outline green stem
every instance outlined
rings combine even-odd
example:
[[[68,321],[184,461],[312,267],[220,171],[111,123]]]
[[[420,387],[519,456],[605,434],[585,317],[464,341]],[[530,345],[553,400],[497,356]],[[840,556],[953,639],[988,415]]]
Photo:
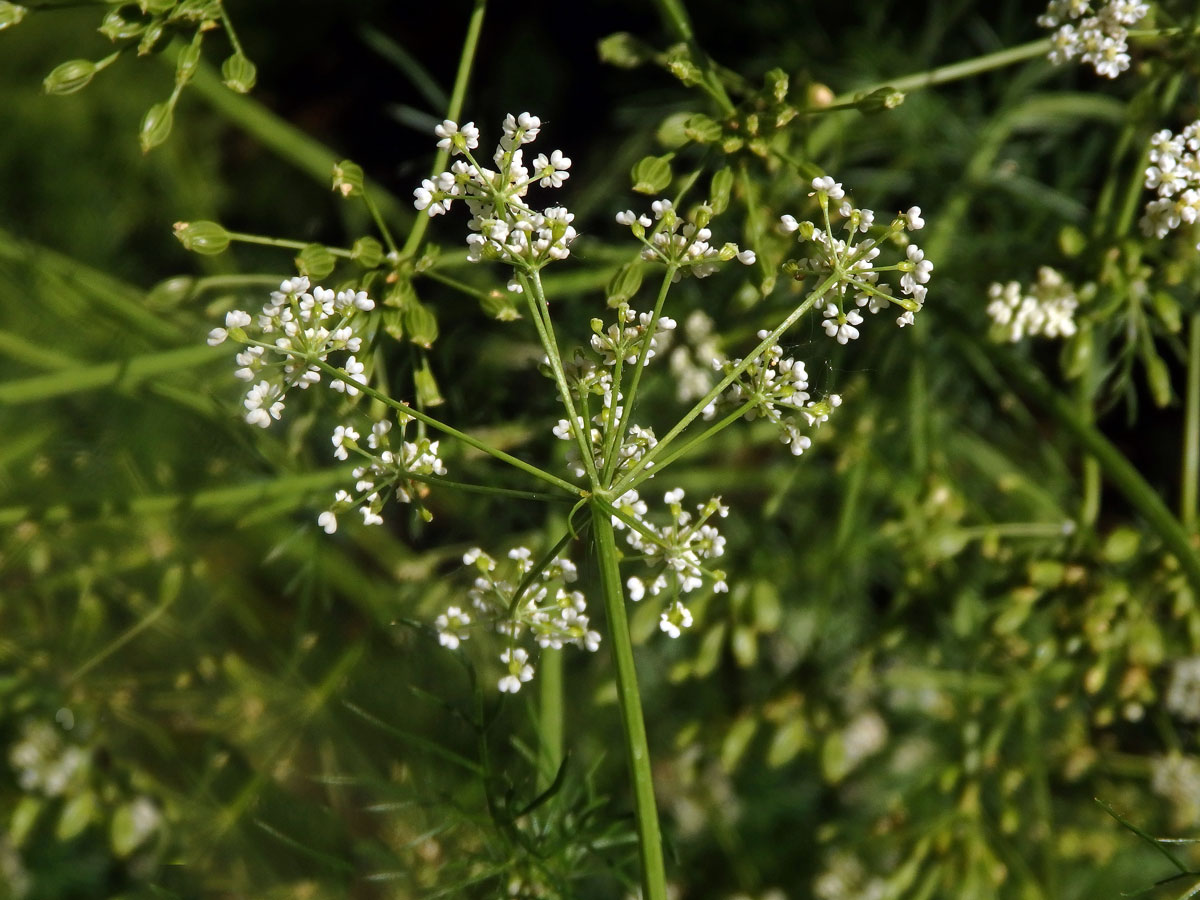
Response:
[[[400,402],[367,385],[349,378],[346,373],[322,360],[314,359],[310,363],[337,380],[354,387],[362,393],[405,415],[424,423],[435,430],[453,437],[486,454],[542,481],[560,488],[577,497],[586,496],[586,492],[577,486],[454,428],[433,418],[419,409]]]
[[[994,361],[1012,383],[1046,409],[1094,459],[1108,479],[1146,520],[1178,562],[1196,591],[1200,592],[1200,556],[1193,547],[1186,531],[1154,490],[1111,442],[1081,415],[1075,403],[1054,390],[1038,371],[998,350],[993,355]]]
[[[665,871],[649,751],[618,564],[618,554],[611,519],[599,504],[592,504],[592,520],[610,641],[616,669],[618,695],[628,762],[633,786],[642,880],[642,900],[667,900]]]
[[[290,239],[278,238],[235,232],[226,232],[230,240],[245,243],[296,250],[302,250],[309,246],[309,243]],[[324,248],[333,255],[345,258],[352,258],[352,252],[346,249],[327,246]]]
[[[621,384],[620,367],[622,360],[618,358],[614,373],[613,392],[613,407],[621,406],[622,412],[615,428],[611,427],[605,443],[603,485],[610,482],[616,466],[618,451],[624,444],[626,431],[633,406],[635,402],[658,320],[673,278],[677,270],[674,265],[668,264],[666,268],[653,311],[651,320],[647,327],[627,395],[620,404],[617,397]]]
[[[737,421],[753,408],[756,404],[756,400],[749,400],[740,407],[700,433],[695,435],[673,449],[671,453],[657,460],[653,469],[642,471],[625,490],[637,488],[643,481],[659,473],[676,460],[687,453],[694,447],[702,445],[717,434]]]
[[[1189,325],[1189,336],[1185,410],[1180,517],[1183,526],[1190,534],[1196,530],[1198,486],[1200,482],[1200,314],[1192,314]]]
[[[575,406],[562,364],[553,326],[549,316],[548,304],[538,271],[534,271],[527,277],[521,277],[523,289],[534,325],[544,350],[568,417],[569,428],[576,441],[584,469],[593,488],[600,486],[599,474],[596,469],[590,437],[590,427],[587,421],[581,422]]]
[[[802,303],[798,306],[747,355],[738,365],[733,368],[673,426],[665,436],[639,460],[638,464],[623,476],[612,489],[612,495],[617,498],[623,494],[647,466],[661,456],[680,433],[714,401],[785,332],[815,305],[841,276],[837,273],[833,273],[816,287]]]
[[[475,0],[463,45],[454,85],[445,118],[459,122],[473,63],[477,50],[486,7],[486,0]],[[401,256],[410,257],[415,254],[429,225],[430,216],[419,213],[401,251]],[[449,158],[449,150],[438,150],[430,175],[435,176],[446,169]]]
[[[687,44],[692,61],[704,71],[703,87],[720,106],[724,115],[731,115],[736,109],[730,99],[711,59],[697,41],[689,16],[681,0],[656,0],[656,4],[667,25],[679,39]]]
[[[539,790],[545,790],[552,785],[563,759],[564,749],[564,706],[563,655],[562,650],[546,649],[541,654],[538,670],[540,700],[539,711],[538,781]]]
[[[891,88],[904,92],[921,89],[962,79],[1048,54],[1052,48],[1050,38],[1036,41],[960,62],[858,88],[834,98],[833,104],[852,102],[854,98],[884,88]]]
[[[212,347],[201,345],[134,357],[129,359],[88,366],[75,367],[16,381],[0,383],[0,405],[22,405],[72,393],[103,388],[126,388],[143,382],[154,377],[213,362],[220,357],[221,352]]]

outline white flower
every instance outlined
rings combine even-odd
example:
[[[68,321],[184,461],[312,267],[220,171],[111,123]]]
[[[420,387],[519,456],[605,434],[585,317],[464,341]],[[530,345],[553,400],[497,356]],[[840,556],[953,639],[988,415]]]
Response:
[[[569,176],[568,170],[572,164],[570,158],[564,156],[560,150],[554,150],[549,158],[544,154],[539,154],[535,160],[534,167],[535,177],[539,179],[539,186],[558,188]]]
[[[528,653],[522,648],[508,648],[502,653],[500,658],[507,668],[508,673],[499,680],[499,688],[502,692],[515,693],[519,691],[522,684],[531,680],[534,673],[532,666],[528,664]]]
[[[824,193],[831,200],[841,200],[845,195],[842,184],[835,182],[833,178],[829,176],[823,176],[814,179],[811,183],[813,191],[809,196],[819,193]]]
[[[317,522],[327,534],[332,534],[336,532],[338,524],[336,515],[331,511],[328,510],[321,513],[318,517]]]
[[[919,230],[924,227],[925,221],[920,215],[921,209],[917,206],[913,206],[906,212],[904,216],[907,228],[911,231]]]
[[[453,155],[462,152],[462,147],[469,151],[477,148],[479,144],[479,132],[473,122],[468,122],[460,128],[454,121],[446,119],[434,129],[435,133],[440,139],[437,144],[438,148],[442,150],[451,150]],[[455,136],[459,136],[459,140],[455,140]]]

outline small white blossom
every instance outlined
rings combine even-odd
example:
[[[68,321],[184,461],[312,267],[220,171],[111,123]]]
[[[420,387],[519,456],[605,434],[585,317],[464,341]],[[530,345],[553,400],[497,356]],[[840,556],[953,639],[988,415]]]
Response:
[[[1038,273],[1038,281],[1026,291],[1018,282],[994,283],[989,287],[989,303],[987,312],[992,321],[992,336],[994,340],[1016,342],[1027,336],[1042,336],[1050,338],[1063,338],[1072,336],[1078,330],[1074,318],[1079,301],[1076,289],[1051,267],[1041,267]]]

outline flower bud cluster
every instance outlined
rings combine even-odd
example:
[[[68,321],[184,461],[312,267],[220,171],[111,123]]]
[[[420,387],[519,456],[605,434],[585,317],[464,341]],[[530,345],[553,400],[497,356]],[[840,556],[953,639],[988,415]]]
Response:
[[[300,276],[282,281],[256,319],[242,309],[227,312],[224,327],[212,329],[206,341],[215,347],[230,338],[247,346],[235,356],[238,367],[234,374],[241,380],[253,383],[245,398],[246,422],[264,428],[281,418],[287,391],[294,386],[304,389],[321,381],[321,373],[315,361],[326,361],[330,353],[346,350],[351,354],[341,366],[352,380],[363,381],[364,365],[354,356],[361,351],[365,317],[361,314],[374,309],[374,303],[364,291],[345,290],[338,292],[318,286],[311,289],[308,277]],[[353,397],[359,391],[352,384],[336,381],[332,388]]]
[[[414,206],[432,217],[449,211],[455,201],[463,201],[471,213],[468,257],[471,261],[494,260],[505,262],[523,271],[536,271],[551,261],[567,258],[577,233],[572,224],[574,215],[560,205],[537,212],[524,199],[533,182],[547,188],[559,188],[568,179],[571,160],[559,150],[536,156],[531,169],[525,165],[523,146],[537,139],[542,124],[538,117],[525,112],[519,116],[508,115],[503,124],[503,136],[492,157],[495,170],[481,165],[472,152],[479,147],[479,130],[472,122],[461,126],[448,119],[435,128],[439,148],[462,158],[455,161],[449,170],[423,182],[414,192]],[[509,288],[519,290],[515,281]]]
[[[523,546],[509,551],[503,571],[494,558],[477,547],[463,555],[463,564],[475,572],[474,585],[468,592],[470,610],[453,605],[435,620],[441,645],[453,649],[469,638],[472,627],[485,622],[507,639],[508,643],[500,657],[504,673],[497,685],[502,692],[515,693],[535,675],[529,651],[517,643],[528,634],[541,649],[559,649],[568,644],[593,652],[598,649],[602,636],[590,626],[584,594],[566,587],[577,580],[577,568],[568,558],[558,557],[535,575],[531,550]],[[534,579],[521,591],[520,587],[532,573]]]
[[[657,571],[649,579],[631,575],[626,582],[629,598],[635,601],[665,593],[674,598],[660,616],[660,629],[675,639],[692,623],[692,615],[678,597],[700,588],[708,580],[716,592],[728,592],[724,571],[707,568],[706,562],[724,554],[725,539],[709,521],[715,515],[722,518],[728,515],[728,509],[717,496],[697,506],[695,516],[683,508],[684,490],[675,489],[663,495],[671,516],[670,524],[658,526],[647,518],[648,507],[635,491],[629,491],[613,505],[638,526],[629,528],[624,518],[613,516],[613,527],[624,531],[626,542],[638,557]]]
[[[808,390],[808,374],[804,362],[785,355],[781,346],[776,344],[767,348],[761,356],[747,367],[718,399],[703,411],[703,418],[712,419],[720,408],[736,408],[752,403],[744,417],[750,421],[762,417],[778,427],[782,442],[788,445],[793,455],[799,456],[811,446],[811,439],[802,432],[802,428],[812,428],[827,420],[831,411],[841,405],[841,396],[833,394],[822,400],[813,400]],[[730,361],[714,362],[714,368],[724,376],[742,364],[742,358]],[[762,330],[757,333],[760,340],[766,338],[769,332]]]
[[[590,322],[593,333],[590,343],[592,347],[602,358],[605,365],[613,366],[618,358],[627,363],[635,363],[639,357],[646,332],[653,325],[654,330],[646,356],[647,361],[653,358],[659,345],[659,338],[677,327],[675,320],[663,315],[654,320],[653,313],[638,313],[624,301],[617,306],[617,321],[606,328],[602,320],[597,317]]]
[[[744,265],[753,265],[756,261],[754,250],[740,250],[737,244],[730,242],[718,247],[711,244],[712,234],[709,225],[713,216],[712,208],[703,204],[685,218],[675,210],[670,200],[660,198],[651,204],[654,220],[645,214],[639,215],[630,209],[616,214],[616,222],[631,228],[632,233],[645,245],[641,255],[646,260],[656,260],[676,267],[673,280],[677,281],[687,273],[701,279],[717,271],[721,263],[736,259]]]
[[[821,279],[836,276],[831,289],[834,298],[823,308],[823,326],[827,334],[843,345],[859,337],[863,317],[859,309],[877,313],[893,304],[904,308],[896,322],[902,327],[911,324],[924,303],[933,266],[918,246],[907,240],[907,234],[925,226],[918,206],[892,220],[885,230],[875,229],[878,235],[857,240],[874,229],[875,212],[856,208],[846,199],[843,186],[827,176],[812,180],[812,196],[816,196],[822,212],[823,227],[809,221],[798,221],[791,215],[781,216],[781,228],[786,233],[795,233],[798,240],[809,248],[811,256],[787,261],[783,269],[800,281],[812,274]],[[904,258],[893,266],[876,265],[883,242],[890,240],[904,244]],[[835,211],[843,218],[844,238],[835,237],[830,215],[830,201],[840,202]],[[901,296],[894,295],[892,286],[879,283],[880,272],[898,271]]]
[[[1087,0],[1051,0],[1044,14],[1038,17],[1037,23],[1044,28],[1056,29],[1051,39],[1052,48],[1048,59],[1059,66],[1077,57],[1083,62],[1092,65],[1098,75],[1114,78],[1131,66],[1127,41],[1129,28],[1134,26],[1149,13],[1149,5],[1141,0],[1113,0],[1096,8]]]
[[[1051,267],[1040,267],[1037,282],[1026,290],[1017,282],[993,283],[989,288],[989,303],[987,312],[992,321],[992,340],[1016,342],[1027,336],[1042,336],[1050,338],[1069,337],[1075,334],[1077,329],[1074,316],[1079,301],[1076,289]]]
[[[427,522],[433,517],[420,501],[428,490],[419,478],[423,476],[443,476],[448,472],[439,456],[439,442],[422,437],[415,441],[401,441],[395,448],[391,440],[392,421],[384,419],[374,422],[364,443],[359,432],[351,426],[337,426],[331,438],[336,459],[347,460],[351,453],[365,462],[352,471],[356,480],[354,491],[337,490],[332,506],[318,516],[318,524],[330,535],[338,528],[338,515],[357,509],[366,525],[382,524],[381,510],[392,495],[400,503],[416,503]],[[402,431],[412,419],[401,414],[400,421]]]
[[[1143,232],[1161,239],[1182,224],[1195,225],[1200,215],[1200,120],[1187,125],[1178,136],[1167,129],[1154,134],[1149,155],[1150,164],[1145,173],[1145,187],[1158,193],[1158,198],[1148,203],[1140,223]]]

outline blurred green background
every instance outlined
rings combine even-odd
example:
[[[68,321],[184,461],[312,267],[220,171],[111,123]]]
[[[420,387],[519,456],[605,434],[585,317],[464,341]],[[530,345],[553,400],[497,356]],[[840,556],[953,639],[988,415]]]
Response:
[[[432,524],[396,509],[385,527],[322,533],[315,518],[347,476],[328,457],[333,401],[313,395],[290,407],[291,426],[262,433],[245,425],[227,348],[208,349],[203,338],[229,307],[255,308],[293,266],[289,251],[240,244],[218,257],[188,255],[171,234],[174,221],[213,219],[237,231],[345,246],[369,230],[364,214],[329,191],[329,168],[344,157],[363,164],[398,235],[411,225],[410,191],[428,171],[438,91],[449,91],[470,4],[231,3],[228,8],[260,82],[242,99],[205,73],[182,95],[170,141],[144,156],[136,138],[143,112],[171,92],[173,67],[157,57],[122,59],[75,96],[45,97],[40,80],[62,60],[107,54],[96,6],[34,12],[0,42],[0,897],[624,897],[637,871],[608,656],[565,655],[568,759],[550,792],[539,764],[535,690],[501,703],[484,653],[444,651],[428,624],[468,588],[457,561],[469,546],[545,545],[563,525],[535,506],[436,491]],[[1200,820],[1199,703],[1166,703],[1200,637],[1194,592],[1129,493],[1097,479],[1076,431],[1044,401],[1055,391],[1136,466],[1146,486],[1177,507],[1187,322],[1196,309],[1194,260],[1144,243],[1117,212],[1102,217],[1105,192],[1137,191],[1145,138],[1195,118],[1195,61],[1166,54],[1113,84],[1038,59],[910,95],[895,111],[800,117],[789,148],[833,174],[882,216],[919,203],[930,225],[921,243],[937,267],[926,313],[912,332],[876,324],[842,350],[806,320],[788,340],[821,391],[839,391],[847,402],[802,460],[793,459],[766,428],[736,429],[681,465],[672,484],[724,496],[731,592],[696,604],[697,626],[676,643],[660,639],[650,604],[632,612],[671,870],[681,898],[1097,898],[1148,887],[1174,869],[1093,801],[1097,797],[1151,833],[1190,837]],[[563,194],[584,236],[550,283],[568,339],[583,343],[614,268],[629,255],[611,214],[644,203],[629,191],[629,166],[660,145],[672,114],[712,110],[661,68],[620,69],[600,62],[597,40],[627,30],[659,49],[673,42],[647,3],[592,2],[569,12],[496,3],[489,9],[466,110],[491,140],[504,113],[532,110],[575,165]],[[795,97],[819,82],[840,93],[1038,39],[1037,3],[847,3],[835,9],[755,0],[688,3],[702,46],[755,87],[773,66],[790,73]],[[426,279],[416,285],[442,329],[428,357],[446,400],[440,417],[522,454],[551,454],[554,413],[531,330],[490,320],[474,299]],[[1054,346],[995,348],[985,342],[988,283],[1032,279],[1041,264],[1100,286],[1088,316],[1089,378],[1064,381]],[[788,307],[799,286],[781,284],[763,300],[763,269],[681,285],[671,315],[705,310],[731,355]],[[742,154],[746,180],[716,236],[784,254],[766,216],[803,210],[807,185],[792,171]],[[445,247],[444,272],[486,291],[503,276],[457,263],[462,223],[436,222],[429,239]],[[423,352],[401,341],[381,351],[401,397]],[[449,466],[466,480],[501,479],[477,458],[449,446]],[[668,382],[645,395],[648,420],[666,423],[678,403]]]

